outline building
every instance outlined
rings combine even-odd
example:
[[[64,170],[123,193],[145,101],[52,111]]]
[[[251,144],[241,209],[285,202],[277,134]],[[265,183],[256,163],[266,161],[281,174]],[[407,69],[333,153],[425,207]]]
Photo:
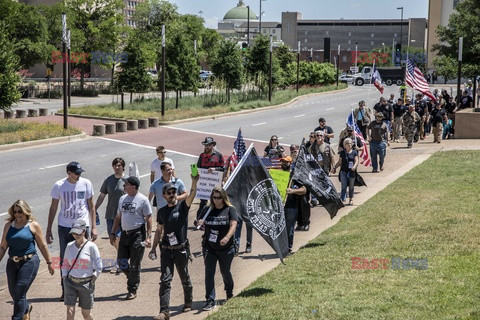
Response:
[[[336,50],[340,44],[342,50],[351,51],[369,51],[387,46],[391,46],[397,43],[402,43],[403,47],[407,46],[425,48],[427,22],[425,18],[393,19],[367,19],[363,20],[351,19],[325,20],[303,20],[300,12],[283,12],[282,17],[281,30],[283,42],[292,48],[296,49],[300,40],[300,50],[324,50],[324,38],[330,38],[330,48]]]
[[[444,26],[448,25],[449,17],[455,10],[456,5],[461,1],[459,0],[429,0],[428,17],[427,49],[428,58],[428,62],[427,66],[429,70],[434,69],[433,63],[433,59],[437,56],[437,52],[432,52],[433,45],[440,43],[436,34],[436,30],[439,25]]]

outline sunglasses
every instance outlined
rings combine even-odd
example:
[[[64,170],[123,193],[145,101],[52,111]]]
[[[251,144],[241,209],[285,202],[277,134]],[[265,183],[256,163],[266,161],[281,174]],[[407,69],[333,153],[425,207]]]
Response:
[[[220,196],[212,196],[212,199],[215,200],[220,200],[223,198]]]
[[[271,141],[277,141],[279,139],[271,139]]]
[[[19,209],[21,210],[15,210],[14,208],[13,213],[16,214],[23,214],[23,210]]]
[[[316,135],[316,137],[324,137],[324,135]]]
[[[165,194],[169,196],[171,195],[175,195],[176,193],[175,189],[174,191],[167,191]]]
[[[164,151],[158,151],[155,153],[160,154],[165,154],[168,152]]]
[[[308,137],[313,138],[316,136],[312,135]]]

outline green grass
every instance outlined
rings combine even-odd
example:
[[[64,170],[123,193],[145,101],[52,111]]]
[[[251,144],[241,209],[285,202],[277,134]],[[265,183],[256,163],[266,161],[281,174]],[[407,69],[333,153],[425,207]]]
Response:
[[[0,145],[44,139],[56,137],[73,135],[81,133],[81,130],[69,127],[66,131],[61,125],[52,123],[46,123],[42,124],[33,122],[21,122],[13,120],[0,119]]]
[[[286,260],[286,265],[281,265],[258,279],[208,319],[365,319],[480,319],[480,279],[479,275],[480,257],[480,198],[478,194],[480,175],[478,163],[480,152],[472,151],[439,152],[376,195]],[[417,259],[428,259],[428,268],[423,270],[405,270],[391,269],[391,262],[386,269],[352,270],[351,257],[386,259],[394,257]]]
[[[296,89],[276,90],[272,96],[272,101],[268,102],[268,96],[263,95],[263,99],[259,99],[242,93],[236,94],[231,94],[231,102],[226,104],[224,95],[209,95],[193,97],[185,97],[179,100],[179,108],[175,110],[175,98],[165,99],[165,116],[161,119],[166,121],[177,120],[205,116],[211,116],[223,113],[232,112],[248,109],[252,109],[281,104],[289,101],[298,96],[313,93],[331,91],[337,89],[335,85],[321,87],[301,88],[297,94]],[[153,99],[140,102],[136,102],[124,105],[125,110],[121,110],[120,104],[93,105],[83,107],[69,108],[69,114],[76,114],[123,119],[136,119],[152,117],[161,117],[161,99]],[[338,90],[346,88],[346,84],[339,84]]]

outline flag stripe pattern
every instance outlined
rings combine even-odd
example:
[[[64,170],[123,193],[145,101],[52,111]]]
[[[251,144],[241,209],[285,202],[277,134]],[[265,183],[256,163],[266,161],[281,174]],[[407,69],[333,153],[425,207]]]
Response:
[[[230,167],[230,171],[233,172],[233,171],[236,167],[244,155],[246,151],[246,145],[244,139],[242,135],[241,128],[239,128],[236,141],[234,142],[234,146],[232,154],[230,157],[229,161]]]
[[[382,84],[382,80],[380,75],[378,71],[374,65],[374,71],[372,77],[372,81],[376,88],[379,90],[381,94],[383,94],[384,88]]]
[[[434,101],[436,101],[436,99],[430,90],[428,83],[424,77],[420,69],[416,67],[413,61],[409,58],[407,62],[406,81],[409,86],[427,96]]]
[[[353,111],[352,111],[346,121],[347,126],[351,126],[354,128],[355,136],[359,138],[361,141],[363,145],[363,147],[359,154],[360,162],[362,165],[367,167],[372,165],[371,162],[368,152],[367,146],[359,128],[357,125],[356,121],[354,121]]]

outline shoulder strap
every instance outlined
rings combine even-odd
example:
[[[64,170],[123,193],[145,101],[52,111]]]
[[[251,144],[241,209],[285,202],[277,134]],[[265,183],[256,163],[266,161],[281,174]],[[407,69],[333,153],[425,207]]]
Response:
[[[76,257],[73,262],[70,266],[70,267],[67,273],[67,278],[69,274],[76,262],[80,254],[85,246],[89,241],[88,239],[82,246],[78,252]]]

